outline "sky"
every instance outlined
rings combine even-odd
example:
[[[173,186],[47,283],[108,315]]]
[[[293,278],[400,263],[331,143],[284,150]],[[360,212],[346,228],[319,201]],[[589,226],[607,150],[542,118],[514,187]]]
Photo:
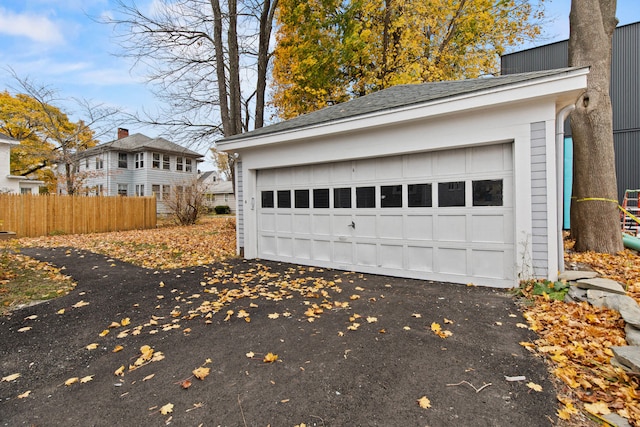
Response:
[[[9,66],[19,76],[56,89],[61,97],[69,99],[73,97],[90,100],[95,103],[117,106],[131,113],[145,108],[152,110],[157,103],[140,70],[132,69],[131,61],[116,54],[119,48],[111,27],[95,21],[101,17],[112,15],[115,7],[113,0],[1,0],[0,5],[0,89],[15,93],[16,84],[7,70]],[[540,39],[511,50],[515,51],[567,39],[569,35],[568,18],[571,0],[544,0],[547,22]],[[618,0],[617,15],[621,25],[640,21],[640,0]],[[161,129],[144,128],[134,124],[122,124],[130,129],[131,133],[140,132],[152,137],[160,135]],[[144,11],[154,0],[137,0],[136,4]],[[203,171],[212,169],[210,163],[204,162]],[[206,148],[199,148],[201,154],[206,154]],[[107,141],[117,136],[115,128],[113,134]]]

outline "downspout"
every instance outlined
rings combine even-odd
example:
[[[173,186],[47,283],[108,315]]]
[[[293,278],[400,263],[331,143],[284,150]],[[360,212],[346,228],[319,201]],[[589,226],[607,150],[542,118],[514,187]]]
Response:
[[[564,257],[563,234],[564,198],[564,123],[569,114],[575,109],[575,104],[570,104],[561,109],[556,116],[556,161],[557,205],[557,234],[558,256],[558,268],[559,272],[564,272]]]

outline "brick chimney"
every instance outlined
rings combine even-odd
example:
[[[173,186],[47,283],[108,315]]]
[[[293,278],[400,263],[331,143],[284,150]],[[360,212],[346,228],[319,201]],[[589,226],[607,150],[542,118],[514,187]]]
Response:
[[[129,136],[129,130],[124,128],[118,128],[117,133],[117,139],[121,139]]]

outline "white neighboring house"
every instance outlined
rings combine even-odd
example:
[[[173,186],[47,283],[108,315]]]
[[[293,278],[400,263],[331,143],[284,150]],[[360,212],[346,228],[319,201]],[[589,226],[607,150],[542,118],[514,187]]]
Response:
[[[235,213],[236,207],[236,201],[233,189],[232,181],[226,181],[221,179],[217,171],[209,171],[201,173],[198,179],[199,183],[204,187],[205,195],[205,204],[207,207],[212,209],[216,206],[229,206],[232,213]]]
[[[19,176],[11,175],[10,170],[10,152],[11,146],[19,145],[19,141],[3,134],[0,134],[0,193],[6,192],[10,193],[31,194],[38,194],[40,186],[44,185],[44,181],[34,180],[24,176]]]
[[[118,128],[118,139],[88,149],[82,152],[75,158],[77,172],[84,175],[83,187],[86,195],[123,196],[149,196],[156,195],[158,203],[158,213],[168,213],[163,201],[174,191],[179,191],[181,187],[192,184],[198,178],[198,163],[202,161],[203,155],[162,138],[151,138],[139,133],[130,135],[127,129]],[[58,187],[58,193],[65,193],[66,189],[62,180]],[[64,174],[64,164],[58,164],[58,172]]]

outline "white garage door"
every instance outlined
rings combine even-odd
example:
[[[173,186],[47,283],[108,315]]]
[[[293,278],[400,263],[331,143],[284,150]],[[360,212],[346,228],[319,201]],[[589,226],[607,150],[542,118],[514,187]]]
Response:
[[[514,277],[513,173],[512,144],[508,143],[390,157],[266,170],[258,170],[258,254],[260,258],[396,276],[495,286],[512,286]]]

